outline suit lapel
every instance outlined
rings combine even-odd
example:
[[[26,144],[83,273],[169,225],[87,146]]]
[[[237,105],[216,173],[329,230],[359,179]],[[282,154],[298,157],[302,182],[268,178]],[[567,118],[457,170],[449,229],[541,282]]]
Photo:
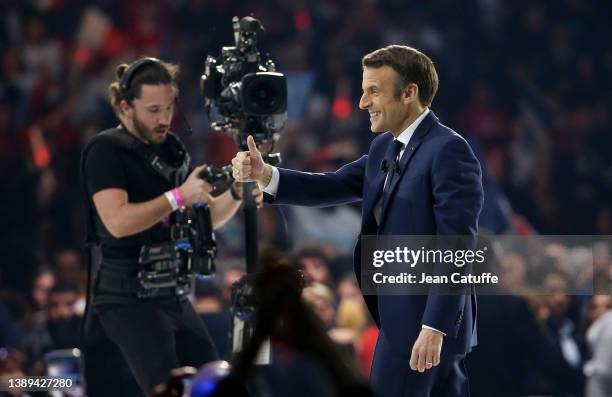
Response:
[[[388,208],[399,182],[406,171],[408,164],[413,157],[421,143],[424,137],[430,130],[432,126],[438,122],[437,118],[431,110],[430,112],[422,121],[417,128],[404,151],[400,160],[400,175],[394,178],[390,187],[389,196],[386,205],[382,208],[379,229],[384,225],[386,218]],[[383,182],[384,180],[384,173],[379,172],[383,174]]]

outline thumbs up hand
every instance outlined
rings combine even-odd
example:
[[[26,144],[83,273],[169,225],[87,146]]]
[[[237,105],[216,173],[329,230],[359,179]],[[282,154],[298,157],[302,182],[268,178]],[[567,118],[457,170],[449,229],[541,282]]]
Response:
[[[232,160],[233,174],[234,179],[239,182],[258,182],[265,186],[269,182],[269,178],[271,174],[271,167],[264,163],[261,153],[257,148],[252,136],[248,136],[247,141],[249,151],[238,152]]]

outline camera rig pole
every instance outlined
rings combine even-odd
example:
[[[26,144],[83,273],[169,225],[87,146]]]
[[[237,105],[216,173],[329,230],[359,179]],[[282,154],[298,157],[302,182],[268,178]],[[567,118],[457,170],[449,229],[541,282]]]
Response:
[[[243,196],[245,220],[245,242],[246,264],[246,274],[254,274],[257,272],[258,244],[258,230],[257,205],[252,193],[254,188],[254,182],[243,184]]]
[[[246,262],[246,274],[256,274],[258,270],[257,266],[258,254],[258,231],[257,204],[253,196],[252,191],[255,186],[255,182],[243,184],[243,196],[245,219],[245,240]],[[264,162],[275,166],[280,164],[280,154],[276,153],[264,155]],[[248,151],[248,146],[245,144],[241,146],[241,150]]]
[[[257,204],[252,193],[255,182],[243,184],[243,196],[245,219],[245,240],[246,274],[232,286],[232,323],[231,346],[232,354],[236,355],[242,352],[251,338],[255,328],[255,318],[257,310],[257,305],[254,288],[256,275],[258,271],[258,229]],[[271,349],[269,340],[265,340],[262,344],[255,360],[255,364],[264,365],[271,363]],[[275,165],[280,164],[280,154],[267,154],[264,159],[268,163]],[[249,150],[245,143],[241,146],[241,150]]]

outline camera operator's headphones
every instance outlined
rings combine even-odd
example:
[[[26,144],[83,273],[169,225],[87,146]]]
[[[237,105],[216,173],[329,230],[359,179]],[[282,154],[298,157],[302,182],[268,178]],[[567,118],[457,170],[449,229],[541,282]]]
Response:
[[[122,97],[127,100],[127,95],[130,88],[130,84],[134,76],[138,70],[147,65],[161,64],[161,61],[159,59],[152,57],[145,57],[133,63],[126,69],[121,78],[119,84],[120,89]]]
[[[137,71],[147,65],[161,65],[161,61],[157,58],[151,57],[145,57],[131,64],[125,71],[121,77],[119,83],[120,92],[123,99],[127,101],[128,96],[128,92],[131,87],[130,86],[132,80]],[[183,112],[179,109],[178,113],[179,113],[185,126],[184,135],[192,135],[192,129],[188,121]],[[175,96],[174,101],[177,106],[179,102],[178,96]]]

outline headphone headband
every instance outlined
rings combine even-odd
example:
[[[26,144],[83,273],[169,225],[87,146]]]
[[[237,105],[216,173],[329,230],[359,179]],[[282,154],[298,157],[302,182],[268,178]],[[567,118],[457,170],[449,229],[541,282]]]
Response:
[[[121,93],[124,99],[127,97],[127,93],[130,87],[131,80],[136,72],[142,67],[146,65],[159,64],[160,60],[156,58],[150,57],[145,57],[131,64],[125,71],[122,76],[120,80],[120,87]]]

